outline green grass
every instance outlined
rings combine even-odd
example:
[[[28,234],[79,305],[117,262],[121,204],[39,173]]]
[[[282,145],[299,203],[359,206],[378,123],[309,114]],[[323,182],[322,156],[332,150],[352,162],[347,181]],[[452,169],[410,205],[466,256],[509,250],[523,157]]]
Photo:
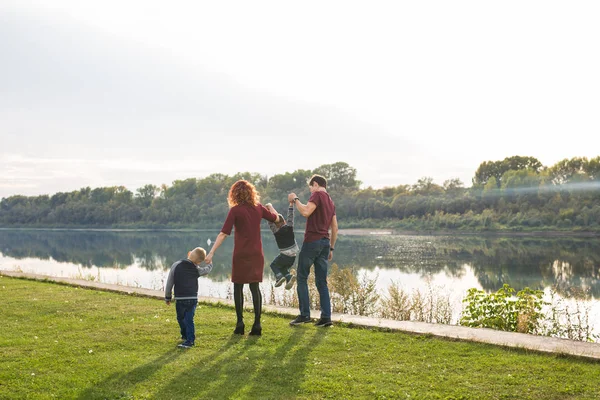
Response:
[[[293,328],[287,325],[290,319],[266,314],[263,320],[263,336],[259,338],[233,336],[234,312],[232,308],[201,305],[196,314],[197,346],[189,350],[177,350],[178,328],[173,304],[169,307],[159,300],[77,288],[50,283],[0,277],[0,399],[42,398],[47,399],[139,399],[282,398],[459,399],[600,399],[600,363],[580,359],[506,349],[489,345],[444,340],[431,337],[338,326],[328,329],[318,329],[310,325]],[[248,324],[252,317],[247,313]]]

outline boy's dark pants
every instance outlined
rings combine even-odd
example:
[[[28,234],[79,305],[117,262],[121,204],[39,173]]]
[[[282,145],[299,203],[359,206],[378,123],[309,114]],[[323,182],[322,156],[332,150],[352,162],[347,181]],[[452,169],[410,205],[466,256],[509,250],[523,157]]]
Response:
[[[195,339],[195,331],[194,320],[195,310],[197,306],[198,300],[196,299],[187,299],[183,300],[176,300],[176,308],[177,320],[180,326],[181,337],[185,339],[188,342],[194,343]]]
[[[296,257],[294,256],[288,256],[281,253],[273,260],[270,266],[272,270],[277,278],[290,275],[289,270],[293,265],[295,261]]]

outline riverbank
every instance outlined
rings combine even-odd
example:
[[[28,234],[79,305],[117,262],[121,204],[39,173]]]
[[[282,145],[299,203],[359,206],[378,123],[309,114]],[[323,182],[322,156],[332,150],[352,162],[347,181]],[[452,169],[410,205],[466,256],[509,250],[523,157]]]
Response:
[[[600,396],[598,363],[576,358],[528,352],[483,344],[444,340],[428,336],[336,326],[330,329],[318,329],[311,325],[293,328],[288,325],[289,319],[270,314],[263,317],[263,336],[259,338],[231,335],[235,313],[230,307],[201,304],[196,313],[197,346],[189,351],[176,350],[178,331],[173,308],[158,300],[0,276],[4,302],[0,312],[0,346],[4,349],[0,371],[0,397],[6,398],[249,398],[484,398],[561,399],[565,398],[592,399]]]
[[[588,358],[594,360],[600,361],[600,344],[556,338],[552,337],[486,329],[478,329],[449,324],[414,321],[400,321],[382,318],[338,313],[334,312],[332,316],[332,321],[361,328],[390,330],[414,334],[422,334],[431,335],[447,339],[454,339],[491,344],[528,350]],[[2,276],[69,285],[77,287],[147,297],[162,300],[164,295],[163,291],[137,287],[133,287],[104,283],[82,279],[49,276],[12,271],[0,270],[0,277]],[[291,320],[297,315],[298,309],[270,304],[264,304],[263,310],[277,315],[286,316]],[[198,301],[208,304],[233,307],[233,301],[221,298],[200,296]],[[311,315],[319,315],[319,311],[313,309]]]

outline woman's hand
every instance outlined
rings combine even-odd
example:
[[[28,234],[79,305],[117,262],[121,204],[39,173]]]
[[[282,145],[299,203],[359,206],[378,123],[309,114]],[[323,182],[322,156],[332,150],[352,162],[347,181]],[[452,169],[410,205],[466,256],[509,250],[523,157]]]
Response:
[[[220,232],[215,241],[210,251],[207,255],[205,259],[206,264],[210,264],[212,263],[212,259],[214,255],[214,252],[220,247],[223,242],[228,236],[228,235],[222,232]]]

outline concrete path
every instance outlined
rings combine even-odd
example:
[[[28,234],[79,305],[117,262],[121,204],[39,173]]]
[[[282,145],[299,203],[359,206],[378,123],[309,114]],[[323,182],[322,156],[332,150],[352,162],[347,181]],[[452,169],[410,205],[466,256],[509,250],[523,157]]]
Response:
[[[431,335],[440,337],[491,344],[543,352],[570,355],[600,360],[600,343],[592,343],[510,332],[500,331],[482,328],[472,328],[452,325],[434,324],[411,321],[400,321],[342,314],[332,314],[332,320],[338,322],[364,327],[388,329],[410,333]],[[0,271],[0,275],[37,280],[57,282],[75,286],[122,293],[139,295],[159,299],[164,299],[164,292],[156,290],[129,287],[83,280],[9,271]],[[297,309],[265,305],[263,310],[293,317],[299,313]],[[232,300],[214,298],[210,297],[199,297],[200,302],[212,304],[223,304],[233,306]],[[313,311],[312,316],[319,316],[319,311]]]

